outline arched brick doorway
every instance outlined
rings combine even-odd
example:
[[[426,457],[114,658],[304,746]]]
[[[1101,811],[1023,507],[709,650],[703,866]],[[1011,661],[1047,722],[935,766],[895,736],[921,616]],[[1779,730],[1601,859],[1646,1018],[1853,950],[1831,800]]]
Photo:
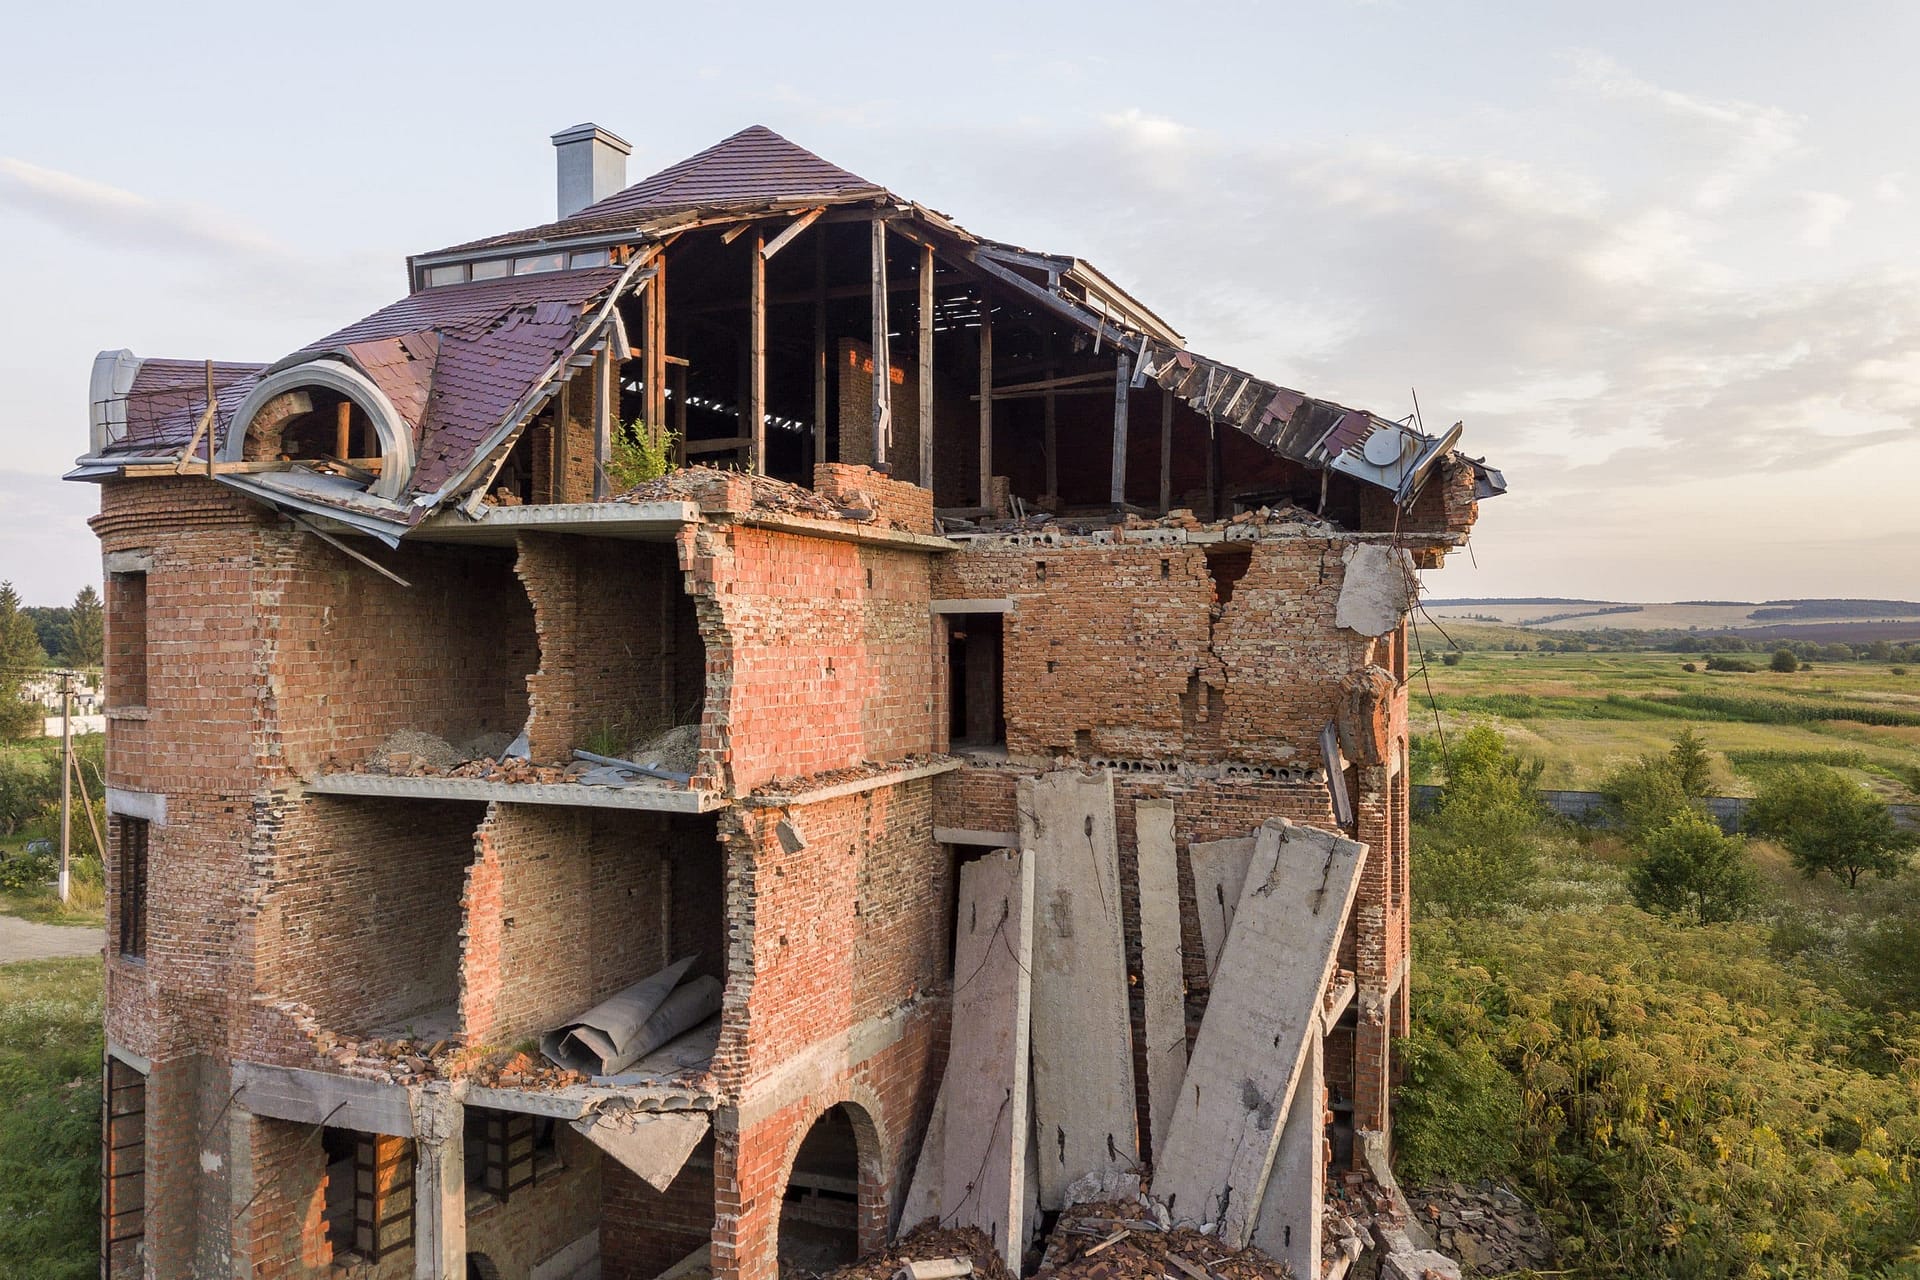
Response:
[[[878,1140],[872,1121],[858,1104],[844,1103],[828,1108],[814,1122],[796,1151],[783,1193],[778,1230],[778,1253],[781,1272],[824,1272],[854,1260],[884,1242],[867,1238],[879,1197]]]

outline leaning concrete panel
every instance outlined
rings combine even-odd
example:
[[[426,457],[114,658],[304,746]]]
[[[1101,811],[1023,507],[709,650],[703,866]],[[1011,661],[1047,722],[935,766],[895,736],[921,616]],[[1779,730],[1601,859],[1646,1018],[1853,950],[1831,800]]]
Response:
[[[956,932],[950,1061],[944,1081],[947,1103],[941,1183],[943,1224],[977,1227],[989,1236],[1011,1270],[1018,1270],[1024,1243],[1024,1179],[1028,1121],[1029,1033],[1035,859],[1017,852],[1000,851],[961,866]]]
[[[710,1127],[708,1116],[702,1112],[619,1113],[604,1111],[571,1122],[572,1127],[613,1157],[657,1191],[666,1191]]]
[[[1150,1149],[1162,1148],[1187,1065],[1187,1039],[1180,923],[1180,902],[1172,800],[1144,799],[1135,804],[1137,838],[1145,1049],[1150,1119]]]
[[[1154,1191],[1168,1202],[1176,1218],[1191,1223],[1215,1222],[1222,1242],[1237,1250],[1248,1243],[1285,1118],[1300,1079],[1311,1037],[1320,1034],[1320,1003],[1335,964],[1337,947],[1356,889],[1366,847],[1333,834],[1276,820],[1262,826],[1156,1176]]]
[[[1206,971],[1210,978],[1216,972],[1253,853],[1255,841],[1251,836],[1189,845],[1189,860],[1195,882],[1196,900]]]
[[[938,1218],[942,1213],[946,1115],[949,1082],[943,1075],[909,1187],[903,1202],[897,1229],[903,1235],[930,1218]]]
[[[1131,1171],[1138,1159],[1127,978],[1120,907],[1116,827],[1111,775],[1063,770],[1018,782],[1020,844],[1035,862],[1032,1022],[1033,1084],[1039,1129],[1041,1205],[1048,1209],[1064,1208],[1067,1185],[1086,1174]]]
[[[1317,1274],[1322,1250],[1322,1215],[1325,1193],[1325,1098],[1323,1026],[1315,1026],[1309,1034],[1307,1057],[1286,1119],[1252,1232],[1252,1244],[1289,1267],[1297,1277]]]

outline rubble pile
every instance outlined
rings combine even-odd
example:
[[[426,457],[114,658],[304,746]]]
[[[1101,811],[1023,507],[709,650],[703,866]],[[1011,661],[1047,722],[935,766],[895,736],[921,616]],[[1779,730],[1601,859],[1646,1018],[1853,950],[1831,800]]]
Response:
[[[1494,1276],[1553,1267],[1558,1256],[1550,1233],[1535,1211],[1512,1189],[1487,1181],[1471,1185],[1452,1183],[1407,1191],[1413,1214],[1442,1251],[1458,1258],[1470,1275]]]
[[[1166,1212],[1144,1196],[1140,1200],[1087,1203],[1064,1211],[1046,1245],[1041,1272],[1071,1280],[1308,1280],[1291,1276],[1287,1268],[1255,1248],[1232,1250],[1213,1235],[1194,1229],[1168,1225]]]
[[[1049,532],[1072,536],[1085,536],[1103,532],[1167,530],[1202,531],[1211,528],[1242,528],[1257,535],[1270,529],[1277,533],[1287,530],[1335,531],[1336,525],[1308,509],[1288,502],[1255,508],[1218,521],[1202,521],[1191,508],[1174,508],[1164,516],[1094,510],[1052,514],[1040,511],[1002,517],[967,517],[948,514],[939,516],[940,531],[947,534],[1005,534]]]
[[[891,1248],[829,1272],[822,1280],[893,1280],[908,1263],[964,1257],[972,1262],[972,1280],[1015,1280],[995,1251],[992,1240],[983,1232],[974,1227],[944,1228],[931,1223],[904,1236]]]
[[[723,468],[698,465],[677,469],[617,496],[614,501],[626,503],[687,502],[724,511],[750,507],[752,511],[796,515],[814,518],[837,519],[846,517],[845,510],[808,488],[771,477]],[[745,486],[742,494],[730,497],[735,486]]]

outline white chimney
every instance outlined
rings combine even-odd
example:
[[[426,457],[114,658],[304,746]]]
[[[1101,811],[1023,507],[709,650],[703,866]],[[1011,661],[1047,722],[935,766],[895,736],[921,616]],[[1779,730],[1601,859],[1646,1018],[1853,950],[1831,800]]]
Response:
[[[625,140],[594,123],[583,123],[551,136],[557,155],[558,218],[563,219],[626,187],[626,161],[631,149]]]

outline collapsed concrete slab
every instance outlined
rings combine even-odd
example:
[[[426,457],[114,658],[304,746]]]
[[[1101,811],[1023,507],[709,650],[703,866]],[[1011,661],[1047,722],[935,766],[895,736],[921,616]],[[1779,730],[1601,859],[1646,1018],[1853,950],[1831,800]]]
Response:
[[[1380,636],[1395,629],[1411,606],[1418,583],[1407,551],[1384,545],[1368,543],[1352,546],[1345,555],[1346,571],[1336,609],[1335,624],[1366,636]]]
[[[659,1192],[666,1191],[710,1127],[708,1114],[695,1111],[644,1113],[601,1111],[571,1122],[571,1126]]]
[[[1326,1179],[1324,1023],[1308,1032],[1306,1060],[1280,1135],[1280,1142],[1261,1200],[1251,1239],[1254,1246],[1291,1268],[1296,1276],[1315,1275],[1322,1257],[1322,1226]]]
[[[1001,851],[961,866],[956,937],[951,1042],[954,1048],[943,1085],[946,1107],[940,1217],[944,1225],[975,1226],[989,1235],[1010,1269],[1017,1272],[1024,1244],[1025,1166],[1028,1131],[1029,1029],[1035,860],[1019,852]]]
[[[915,1165],[911,1182],[903,1199],[897,1227],[902,1231],[908,1231],[931,1219],[938,1219],[942,1213],[947,1101],[951,1081],[943,1075]]]
[[[1249,836],[1208,842],[1199,842],[1189,845],[1189,860],[1195,883],[1195,895],[1206,971],[1210,978],[1216,972],[1254,850],[1255,840]]]
[[[1020,780],[1017,791],[1021,847],[1033,860],[1035,874],[1032,1025],[1033,1084],[1039,1129],[1041,1204],[1046,1210],[1063,1208],[1068,1185],[1087,1174],[1129,1171],[1139,1159],[1112,776],[1107,770],[1094,774],[1063,770]]]
[[[1156,1175],[1155,1190],[1180,1222],[1215,1223],[1222,1240],[1235,1249],[1248,1244],[1278,1143],[1312,1040],[1320,1034],[1320,1003],[1335,964],[1337,948],[1357,885],[1366,846],[1323,831],[1274,819],[1261,827],[1248,873]]]
[[[1142,799],[1135,804],[1137,872],[1140,900],[1141,979],[1143,992],[1145,1053],[1149,1106],[1149,1148],[1156,1151],[1162,1148],[1187,1065],[1187,1039],[1181,943],[1180,905],[1173,801],[1165,799]]]

